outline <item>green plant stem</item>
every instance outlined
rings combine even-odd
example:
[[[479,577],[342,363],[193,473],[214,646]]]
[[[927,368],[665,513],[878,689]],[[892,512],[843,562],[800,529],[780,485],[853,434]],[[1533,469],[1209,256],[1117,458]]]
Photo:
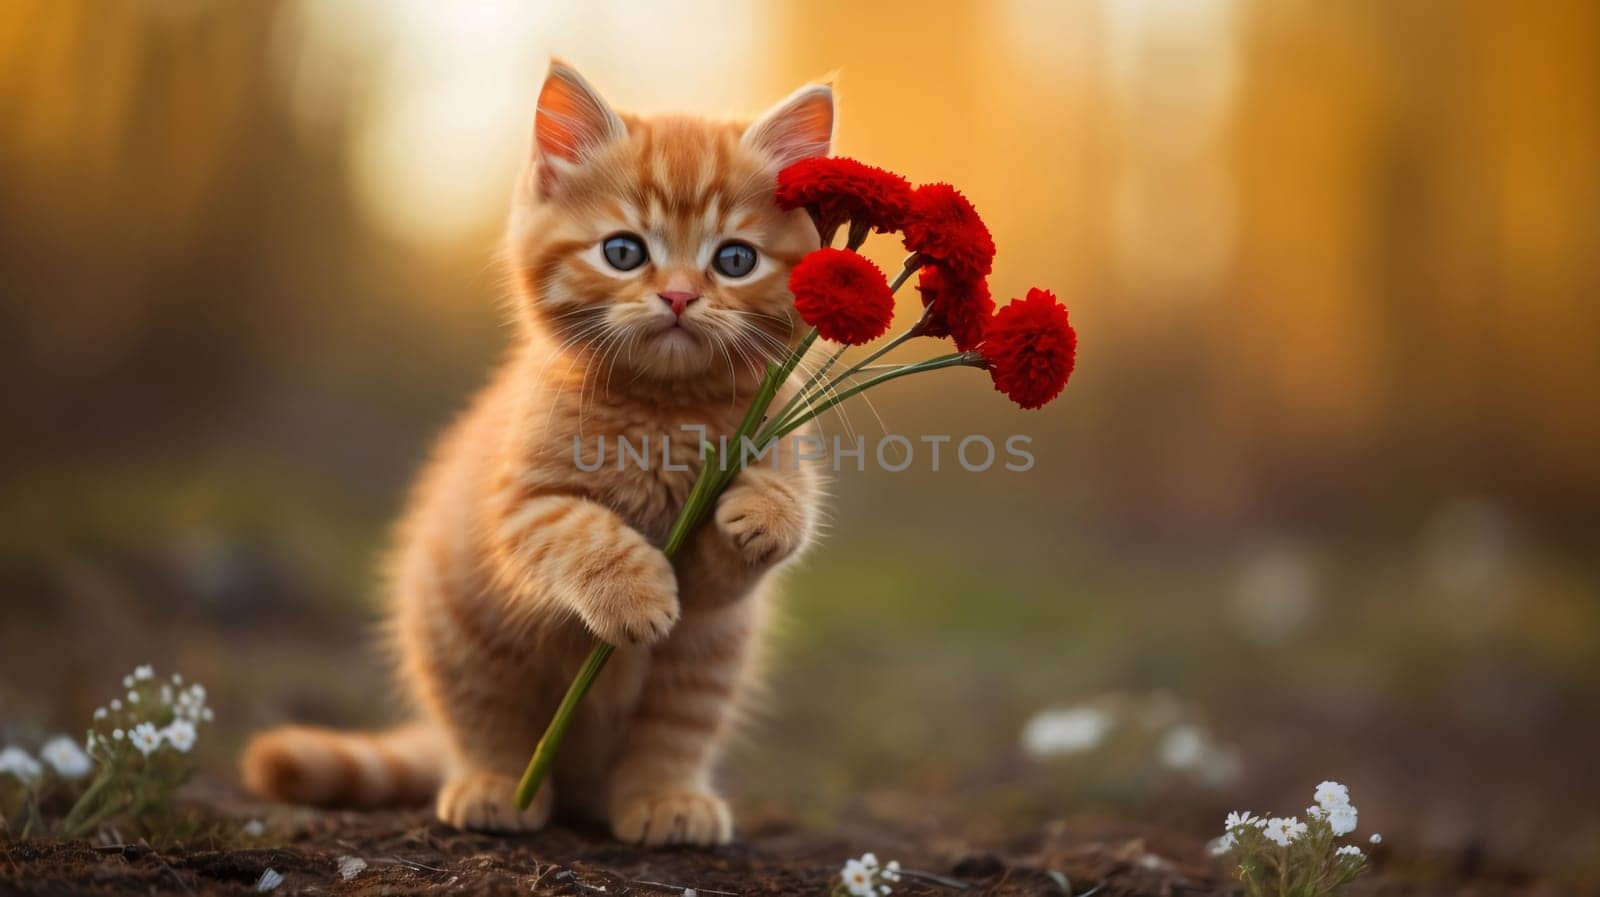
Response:
[[[529,805],[553,762],[578,705],[615,650],[614,646],[597,639],[593,648],[574,679],[552,719],[537,745],[518,787],[515,799],[519,810],[525,810]]]
[[[912,374],[958,366],[977,366],[982,363],[979,357],[971,353],[954,353],[925,361],[893,368],[836,394],[819,405],[803,407],[789,417],[774,423],[772,437],[777,439],[790,434],[799,427],[852,397],[873,387]]]
[[[94,802],[116,777],[116,770],[107,763],[96,778],[75,803],[61,823],[62,838],[75,838],[81,825],[81,818],[89,812]]]

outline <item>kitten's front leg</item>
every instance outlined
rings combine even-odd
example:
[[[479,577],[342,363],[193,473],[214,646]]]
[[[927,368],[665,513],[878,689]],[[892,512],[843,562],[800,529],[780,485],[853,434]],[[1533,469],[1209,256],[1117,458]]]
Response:
[[[596,636],[616,646],[654,644],[667,636],[680,616],[676,576],[663,554],[606,507],[569,494],[535,495],[508,507],[491,523],[493,538],[487,545],[501,594],[488,605],[497,616],[487,624],[512,630],[577,614]],[[495,715],[506,713],[506,701],[471,696],[489,706],[463,705],[456,711],[476,725],[463,731],[456,764],[437,796],[436,813],[440,820],[457,828],[493,831],[533,831],[545,825],[554,806],[552,783],[546,781],[527,810],[518,810],[513,802],[519,775],[530,744],[516,721],[506,722]]]
[[[792,470],[751,467],[742,471],[718,500],[714,518],[717,527],[749,565],[762,567],[778,563],[800,552],[810,542],[816,512],[814,475],[807,469]]]
[[[679,617],[678,585],[674,571],[662,552],[608,508],[582,498],[564,494],[532,497],[503,516],[497,524],[494,556],[502,584],[514,594],[510,606],[513,614],[539,615],[565,608],[575,612],[595,635],[612,645],[645,645],[657,642],[669,633]]]
[[[711,767],[733,711],[758,614],[751,600],[712,608],[691,604],[677,631],[653,650],[651,672],[612,773],[609,816],[612,832],[619,840],[653,846],[679,844],[707,846],[728,843],[733,829],[730,810],[710,784]]]

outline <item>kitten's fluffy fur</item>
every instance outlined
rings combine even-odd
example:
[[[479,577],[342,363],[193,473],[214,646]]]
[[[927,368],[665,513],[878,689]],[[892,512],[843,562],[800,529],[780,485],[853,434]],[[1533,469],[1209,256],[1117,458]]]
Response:
[[[418,723],[374,736],[288,727],[261,735],[247,748],[242,773],[252,791],[278,799],[324,805],[376,806],[435,798],[439,819],[458,827],[505,831],[538,829],[557,806],[608,822],[618,839],[649,844],[727,842],[732,830],[729,810],[710,784],[710,771],[746,683],[768,596],[769,570],[806,546],[817,515],[817,476],[782,459],[776,470],[756,464],[739,475],[682,554],[670,564],[659,549],[698,471],[697,439],[680,425],[705,425],[713,439],[736,428],[768,358],[784,354],[802,332],[787,287],[788,270],[819,241],[805,213],[780,211],[773,202],[774,175],[785,163],[828,152],[834,114],[829,87],[802,88],[749,128],[677,117],[619,117],[572,69],[554,62],[538,102],[534,157],[515,195],[506,245],[519,290],[517,346],[492,381],[442,439],[409,504],[392,569],[390,614],[402,679],[418,706]],[[596,634],[619,648],[579,710],[550,778],[529,809],[519,814],[511,798],[522,767]],[[627,273],[608,265],[600,244],[619,231],[643,236],[650,261]],[[712,252],[730,238],[757,248],[760,262],[746,277],[726,278],[711,267]],[[652,447],[647,470],[616,468],[617,438]],[[574,464],[574,437],[582,435],[586,463],[602,437],[611,453],[599,471],[583,472]],[[670,437],[672,468],[661,463],[662,437]],[[682,318],[659,293],[679,294]]]

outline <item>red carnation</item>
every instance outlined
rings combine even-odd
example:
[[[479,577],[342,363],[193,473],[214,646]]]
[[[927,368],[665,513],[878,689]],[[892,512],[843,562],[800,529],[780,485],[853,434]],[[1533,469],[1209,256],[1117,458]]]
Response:
[[[981,342],[986,325],[994,310],[994,304],[984,277],[968,277],[951,273],[939,265],[927,265],[920,270],[917,288],[927,311],[920,325],[920,334],[935,337],[952,336],[958,351],[973,350]]]
[[[829,244],[838,228],[849,221],[863,240],[869,228],[884,232],[900,229],[909,213],[911,201],[911,186],[902,176],[847,158],[815,157],[802,160],[783,169],[778,175],[776,197],[778,205],[785,210],[804,207],[812,217],[824,246]],[[852,244],[858,242],[852,232]]]
[[[912,193],[910,214],[903,227],[905,245],[908,250],[944,265],[948,270],[968,278],[986,276],[991,272],[995,249],[991,234],[974,208],[964,195],[948,184],[936,183],[919,187]]]
[[[1025,409],[1038,408],[1052,400],[1063,390],[1074,368],[1077,339],[1066,310],[1049,291],[1032,288],[1025,298],[1013,301],[997,313],[988,324],[981,350],[996,388]]]
[[[815,327],[823,338],[839,343],[855,345],[865,343],[882,335],[891,324],[894,307],[893,295],[881,270],[865,257],[848,250],[824,248],[810,253],[793,269],[789,281],[797,309],[803,320]]]

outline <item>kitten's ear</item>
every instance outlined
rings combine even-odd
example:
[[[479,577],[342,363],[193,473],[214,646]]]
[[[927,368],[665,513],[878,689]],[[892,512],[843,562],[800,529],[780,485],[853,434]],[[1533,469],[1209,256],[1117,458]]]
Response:
[[[834,120],[834,99],[831,85],[819,84],[803,87],[779,103],[748,128],[742,138],[745,145],[765,153],[774,161],[779,169],[802,159],[827,155],[830,151]]]
[[[552,59],[549,71],[538,98],[535,127],[535,147],[542,160],[558,159],[568,163],[577,163],[596,150],[626,136],[626,127],[620,118],[588,83],[572,68],[559,60]]]

